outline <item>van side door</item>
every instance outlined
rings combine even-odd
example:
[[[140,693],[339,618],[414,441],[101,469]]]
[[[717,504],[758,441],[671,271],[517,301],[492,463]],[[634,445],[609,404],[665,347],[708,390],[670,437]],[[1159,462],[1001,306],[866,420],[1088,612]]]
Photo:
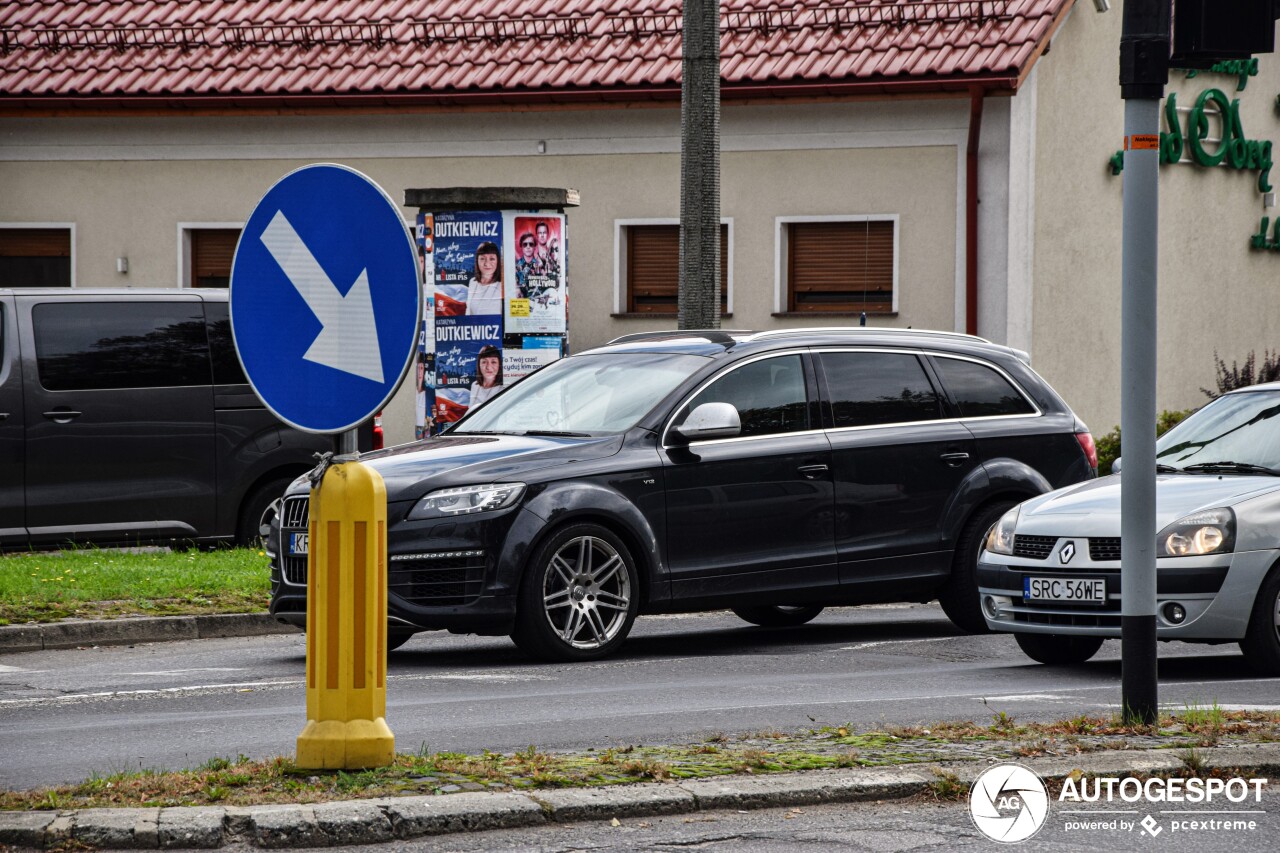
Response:
[[[24,504],[25,496],[25,432],[21,366],[14,297],[10,294],[0,294],[0,546],[25,544],[27,539]]]
[[[33,543],[55,543],[72,540],[105,542],[197,537],[212,532],[216,497],[213,402],[209,353],[202,306],[198,296],[173,294],[162,299],[123,296],[90,298],[18,296],[23,337],[27,440],[27,524]]]

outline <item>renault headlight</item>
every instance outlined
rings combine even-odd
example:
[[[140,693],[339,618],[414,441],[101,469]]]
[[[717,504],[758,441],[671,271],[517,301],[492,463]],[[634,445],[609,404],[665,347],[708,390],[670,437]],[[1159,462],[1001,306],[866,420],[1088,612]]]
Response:
[[[1233,511],[1228,508],[1219,508],[1191,514],[1178,520],[1161,531],[1157,538],[1157,556],[1198,556],[1207,554],[1232,552],[1234,546],[1235,520]]]
[[[422,498],[409,513],[408,519],[423,519],[447,517],[504,509],[517,503],[527,487],[522,483],[503,483],[447,488],[434,491]]]
[[[987,534],[985,545],[986,550],[1000,554],[1013,555],[1015,530],[1019,517],[1019,508],[1015,506],[1006,512]]]

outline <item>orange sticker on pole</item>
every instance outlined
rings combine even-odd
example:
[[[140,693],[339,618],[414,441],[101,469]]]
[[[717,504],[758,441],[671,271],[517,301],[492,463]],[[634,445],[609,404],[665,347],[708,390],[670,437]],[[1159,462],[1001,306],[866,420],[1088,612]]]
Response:
[[[1158,134],[1133,134],[1125,137],[1125,150],[1159,150],[1160,139]]]

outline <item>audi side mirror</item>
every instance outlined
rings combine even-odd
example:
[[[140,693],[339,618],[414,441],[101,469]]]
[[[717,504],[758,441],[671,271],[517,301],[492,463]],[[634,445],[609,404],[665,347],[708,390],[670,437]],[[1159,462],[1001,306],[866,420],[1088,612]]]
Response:
[[[1121,469],[1121,457],[1116,457],[1113,462],[1111,469],[1111,473],[1116,474],[1120,473]]]
[[[674,433],[688,441],[692,441],[739,436],[741,432],[741,423],[739,414],[735,407],[730,404],[721,402],[708,402],[700,405],[693,410],[681,425],[673,429]]]

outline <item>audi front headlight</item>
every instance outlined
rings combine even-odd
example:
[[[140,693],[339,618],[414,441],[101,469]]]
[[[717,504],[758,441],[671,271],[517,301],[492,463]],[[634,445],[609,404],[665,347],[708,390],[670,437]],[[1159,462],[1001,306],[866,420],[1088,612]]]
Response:
[[[1156,540],[1158,557],[1170,556],[1179,557],[1231,552],[1234,546],[1235,520],[1233,511],[1228,508],[1219,508],[1191,514],[1178,520],[1161,531]]]
[[[421,499],[409,513],[408,519],[425,519],[445,517],[456,517],[462,515],[508,508],[518,502],[526,488],[524,483],[505,483],[468,486],[442,489],[431,492]]]
[[[1019,508],[1015,506],[1006,512],[988,533],[985,544],[986,550],[998,554],[1013,555],[1015,530],[1019,517]]]

